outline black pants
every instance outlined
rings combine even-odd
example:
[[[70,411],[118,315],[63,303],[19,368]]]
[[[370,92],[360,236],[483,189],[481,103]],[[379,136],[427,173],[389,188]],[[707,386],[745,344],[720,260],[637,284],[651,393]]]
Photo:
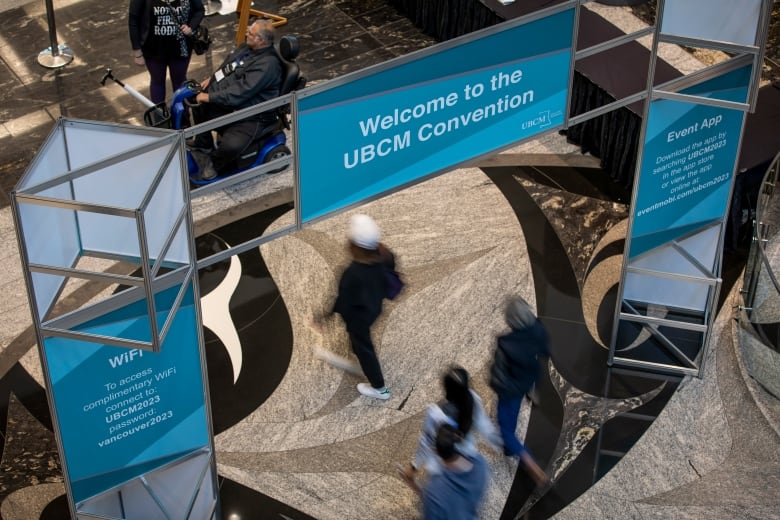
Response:
[[[381,367],[376,354],[372,341],[369,327],[360,327],[353,330],[348,330],[351,343],[352,349],[356,356],[366,377],[374,388],[383,388],[385,385]]]
[[[221,175],[236,170],[236,161],[267,128],[275,123],[275,118],[251,116],[251,119],[234,122],[217,129],[220,136],[219,146],[210,155],[214,169]],[[193,108],[193,116],[197,124],[234,112],[230,108],[211,103],[203,103]],[[214,149],[214,142],[211,132],[204,132],[196,136],[194,144],[197,148]]]

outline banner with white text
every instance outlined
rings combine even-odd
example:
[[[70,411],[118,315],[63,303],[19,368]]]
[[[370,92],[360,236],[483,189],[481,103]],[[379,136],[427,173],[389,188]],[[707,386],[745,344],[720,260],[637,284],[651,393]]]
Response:
[[[208,429],[193,288],[189,287],[159,353],[143,350],[110,346],[64,338],[45,338],[44,345],[67,470],[75,502],[80,502],[168,463],[192,451],[209,445]],[[80,326],[79,330],[91,333],[127,337],[148,335],[149,325],[146,302],[142,300]],[[161,321],[166,317],[179,290],[178,286],[155,295]]]
[[[744,112],[740,110],[666,99],[652,101],[650,106],[640,173],[633,212],[629,257],[633,258],[674,240],[679,239],[724,217],[729,199],[743,122]],[[689,88],[681,93],[726,101],[745,102],[751,78],[752,67],[748,66]]]
[[[463,44],[441,44],[442,50],[324,90],[302,95],[298,101],[298,121],[300,189],[300,209],[303,223],[374,197],[492,151],[563,125],[569,81],[574,12],[573,8],[521,25],[511,25],[476,39],[462,38]]]

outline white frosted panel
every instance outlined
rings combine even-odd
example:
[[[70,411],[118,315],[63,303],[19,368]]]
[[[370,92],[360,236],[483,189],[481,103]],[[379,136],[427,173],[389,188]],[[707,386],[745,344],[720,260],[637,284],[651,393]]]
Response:
[[[78,215],[81,234],[82,248],[86,250],[124,255],[134,258],[141,258],[136,219],[110,215],[79,211]]]
[[[198,490],[198,479],[209,463],[209,455],[205,453],[167,468],[146,475],[147,481],[154,491],[165,509],[172,513],[173,518],[184,518],[185,508]],[[191,518],[205,518],[207,517],[195,515]]]
[[[162,265],[168,268],[175,268],[184,265],[189,265],[190,253],[187,237],[187,230],[188,222],[186,217],[178,228],[171,244],[165,255],[160,258],[154,258],[151,260],[162,262]]]
[[[119,492],[113,491],[99,495],[94,498],[77,505],[78,511],[95,515],[105,516],[111,518],[122,518],[122,498]]]
[[[23,234],[25,248],[29,262],[60,267],[72,267],[80,253],[80,247],[77,224],[73,210],[26,203],[19,203],[19,217]],[[42,195],[49,197],[62,198],[58,196],[59,192],[69,193],[68,185],[61,185],[45,191]]]
[[[661,33],[751,46],[756,44],[756,37],[761,9],[761,0],[665,0],[661,29]]]
[[[74,181],[74,190],[76,201],[132,209],[139,208],[154,178],[161,166],[166,155],[170,151],[170,146],[163,146],[141,154],[137,155],[130,159],[110,166],[104,169],[79,178]]]
[[[77,169],[90,164],[153,141],[160,139],[160,134],[146,134],[108,125],[86,124],[75,123],[66,125],[66,133],[71,162],[71,169]]]
[[[215,487],[213,482],[211,470],[207,470],[206,474],[204,478],[197,497],[193,507],[192,513],[189,518],[194,519],[206,519],[211,518],[210,514],[215,508],[216,497],[214,491]]]
[[[172,518],[183,519],[190,501],[198,489],[198,478],[210,461],[207,454],[198,456],[159,470],[147,473],[145,477],[152,491]],[[115,490],[80,504],[79,511],[96,515],[104,515],[110,518],[147,519],[167,519],[160,507],[139,480],[133,479]],[[207,519],[215,500],[210,470],[206,468],[206,475],[190,518],[195,519]],[[117,512],[116,507],[121,492],[121,514]]]
[[[703,276],[703,273],[697,269],[680,253],[670,246],[663,246],[630,262],[628,266],[649,269],[657,271],[688,275]]]
[[[720,227],[712,227],[679,242],[680,246],[695,258],[703,265],[713,270],[717,256],[720,236]]]
[[[670,245],[666,245],[629,262],[629,266],[664,272],[702,277],[709,275],[699,269],[679,251]],[[679,242],[679,246],[712,273],[713,271],[718,248],[719,232],[719,227],[713,227]]]
[[[683,281],[678,279],[667,279],[648,275],[633,273],[627,273],[625,287],[623,295],[624,299],[690,310],[704,311],[706,307],[708,292],[710,285],[702,282]]]
[[[124,516],[119,518],[151,520],[168,520],[168,519],[143,485],[136,479],[121,487]]]
[[[150,258],[155,260],[159,256],[166,239],[173,229],[177,218],[185,206],[185,197],[182,180],[181,163],[178,157],[173,158],[160,183],[155,190],[144,213],[144,218]],[[189,249],[185,234],[177,233],[176,238],[164,256],[166,260],[181,263],[189,263]],[[184,222],[188,222],[185,216]]]
[[[58,267],[72,267],[76,262],[81,252],[80,245],[74,212],[71,210],[25,203],[19,203],[20,228],[24,241],[24,246],[28,262],[35,264]],[[45,314],[65,281],[64,277],[44,276],[33,276],[32,281],[37,307],[37,313],[40,317]],[[56,196],[58,192],[69,189],[65,184],[48,190],[46,196]]]
[[[67,164],[65,143],[61,130],[54,132],[50,138],[39,151],[33,164],[25,175],[23,182],[19,184],[19,189],[23,190],[27,187],[37,185],[47,180],[59,177],[67,173]]]
[[[41,273],[31,273],[34,294],[36,302],[36,309],[38,317],[43,321],[50,307],[53,303],[62,286],[66,283],[67,279],[63,276],[49,275]]]

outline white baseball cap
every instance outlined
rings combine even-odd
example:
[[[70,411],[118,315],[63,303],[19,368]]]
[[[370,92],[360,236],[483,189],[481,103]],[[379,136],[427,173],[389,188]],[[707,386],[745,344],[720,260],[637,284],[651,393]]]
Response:
[[[367,215],[363,214],[357,214],[351,217],[350,225],[349,240],[357,246],[366,249],[373,250],[377,249],[380,241],[381,235],[379,227],[373,219]]]

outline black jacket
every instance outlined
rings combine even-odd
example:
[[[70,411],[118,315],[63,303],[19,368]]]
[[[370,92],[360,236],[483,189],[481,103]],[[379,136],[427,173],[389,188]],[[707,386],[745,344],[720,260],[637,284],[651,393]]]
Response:
[[[209,102],[217,104],[236,110],[247,108],[279,96],[281,83],[282,71],[281,64],[273,46],[252,50],[244,43],[231,52],[220,66],[219,71],[227,75],[218,82],[213,74],[207,89],[209,96]]]
[[[366,264],[352,261],[344,272],[339,282],[338,293],[332,312],[340,314],[345,323],[347,330],[352,331],[364,329],[370,327],[379,316],[381,312],[385,289],[384,265],[380,263]]]
[[[508,334],[498,337],[496,350],[490,376],[490,385],[499,397],[510,399],[515,398],[522,398],[531,388],[539,376],[540,366],[540,357],[549,357],[548,336],[543,324],[537,319],[534,324],[526,328],[513,330]]]
[[[130,0],[128,18],[128,25],[131,44],[133,50],[141,49],[148,36],[152,9],[150,0]],[[198,28],[204,16],[205,12],[202,0],[189,0],[190,4],[190,12],[187,24],[193,31]]]

